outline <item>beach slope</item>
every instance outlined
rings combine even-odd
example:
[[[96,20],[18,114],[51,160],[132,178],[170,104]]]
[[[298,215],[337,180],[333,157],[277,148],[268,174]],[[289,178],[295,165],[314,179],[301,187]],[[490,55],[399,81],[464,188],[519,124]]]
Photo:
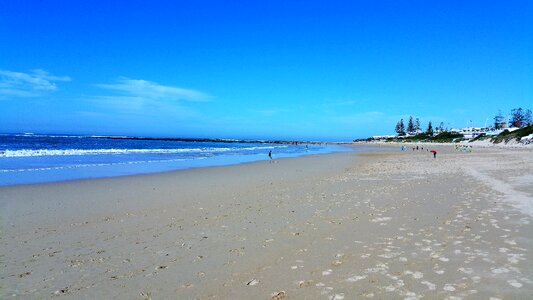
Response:
[[[455,153],[450,146],[441,146],[435,159],[428,151],[399,151],[395,146],[381,152],[363,153],[339,153],[147,175],[0,188],[1,246],[0,297],[75,299],[79,298],[106,299],[351,299],[355,298],[462,299],[528,299],[533,292],[533,223],[533,156],[531,150],[477,149],[472,153]]]

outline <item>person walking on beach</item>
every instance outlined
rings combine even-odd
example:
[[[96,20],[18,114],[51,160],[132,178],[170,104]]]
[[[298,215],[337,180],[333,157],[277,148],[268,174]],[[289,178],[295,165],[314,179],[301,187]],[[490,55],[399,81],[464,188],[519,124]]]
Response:
[[[432,152],[434,156],[434,158],[436,158],[437,152],[436,150],[432,150],[429,152]]]
[[[268,154],[269,158],[272,160],[273,159],[272,156],[272,151],[270,150]]]

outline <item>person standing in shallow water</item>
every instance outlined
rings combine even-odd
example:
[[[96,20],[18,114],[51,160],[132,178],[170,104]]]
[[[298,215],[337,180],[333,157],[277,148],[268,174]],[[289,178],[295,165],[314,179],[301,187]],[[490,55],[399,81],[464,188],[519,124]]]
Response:
[[[268,154],[269,157],[272,161],[272,151],[270,150]]]

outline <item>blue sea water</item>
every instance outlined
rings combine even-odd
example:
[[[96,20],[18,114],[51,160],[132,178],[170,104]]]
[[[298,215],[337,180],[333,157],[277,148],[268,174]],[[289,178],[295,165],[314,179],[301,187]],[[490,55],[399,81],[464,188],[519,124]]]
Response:
[[[51,135],[18,134],[12,135],[0,134],[0,186],[22,184],[52,182],[88,178],[108,177],[160,172],[200,167],[228,165],[269,159],[267,154],[271,150],[274,158],[294,157],[304,155],[348,151],[352,148],[334,145],[316,144],[283,144],[256,142],[188,140],[140,139],[108,137]]]

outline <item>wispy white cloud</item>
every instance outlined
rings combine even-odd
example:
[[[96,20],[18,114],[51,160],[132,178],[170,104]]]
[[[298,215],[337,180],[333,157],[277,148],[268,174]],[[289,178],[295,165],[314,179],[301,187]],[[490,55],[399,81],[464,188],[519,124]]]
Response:
[[[159,100],[172,100],[195,101],[206,101],[212,98],[208,95],[199,91],[172,86],[167,86],[146,80],[132,79],[124,77],[120,77],[115,83],[107,84],[96,84],[100,88],[116,92],[120,94],[120,100],[124,100],[128,98],[140,99],[144,99],[148,101]]]
[[[99,88],[105,90],[103,95],[95,96],[91,96],[86,99],[94,105],[96,105],[98,110],[103,110],[117,115],[154,118],[164,118],[168,117],[184,119],[189,118],[200,118],[199,114],[194,110],[187,106],[184,102],[202,102],[209,101],[212,97],[205,93],[195,90],[173,86],[169,86],[150,81],[138,79],[132,79],[125,77],[119,77],[115,82],[95,85]]]
[[[41,96],[47,93],[56,91],[58,88],[56,82],[71,81],[71,78],[67,76],[55,76],[39,68],[28,73],[19,72],[15,72],[7,70],[0,70],[0,97],[10,96],[11,97],[34,97]]]
[[[156,120],[162,120],[167,118],[171,118],[175,120],[182,120],[187,119],[198,118],[202,117],[197,111],[183,104],[178,101],[156,100],[143,97],[133,96],[94,96],[87,99],[93,107],[93,110],[103,114],[112,115],[116,117],[132,117],[141,119],[146,118]]]

